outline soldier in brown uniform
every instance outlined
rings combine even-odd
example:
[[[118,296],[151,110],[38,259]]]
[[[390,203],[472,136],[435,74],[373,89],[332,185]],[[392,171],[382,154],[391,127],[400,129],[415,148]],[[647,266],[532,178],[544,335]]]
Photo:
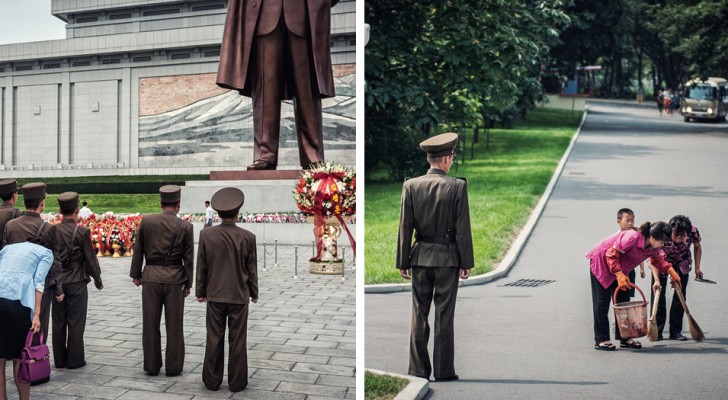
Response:
[[[7,222],[3,236],[3,245],[37,240],[50,249],[54,249],[53,237],[48,234],[52,226],[42,219],[40,215],[45,207],[46,184],[41,182],[24,184],[21,189],[24,197],[25,213],[21,216]],[[44,342],[47,342],[52,299],[55,294],[56,301],[63,301],[64,297],[60,271],[60,263],[54,261],[46,277],[44,291],[41,304],[41,328],[44,333]]]
[[[192,224],[177,217],[180,207],[181,187],[174,185],[164,185],[159,190],[163,213],[144,216],[138,230],[130,272],[133,284],[142,286],[143,339],[144,371],[153,376],[158,375],[162,365],[160,324],[163,306],[165,315],[166,335],[165,372],[167,376],[178,376],[183,370],[185,350],[183,330],[184,298],[189,295],[193,277],[194,238]],[[143,260],[145,264],[142,270]]]
[[[246,347],[249,301],[258,302],[257,256],[256,239],[254,234],[236,226],[236,220],[244,199],[243,193],[235,188],[224,188],[215,193],[212,199],[212,206],[218,213],[223,221],[220,225],[202,230],[199,237],[195,295],[198,302],[207,301],[206,321],[207,337],[202,376],[205,386],[210,390],[217,391],[222,383],[224,368],[224,344],[226,322],[229,327],[229,354],[228,377],[229,388],[233,392],[241,391],[247,386],[248,380],[247,351]]]
[[[54,253],[57,262],[61,263],[61,276],[65,298],[63,302],[54,301],[52,317],[53,323],[53,355],[56,368],[63,368],[74,369],[86,365],[83,336],[85,331],[88,303],[88,292],[87,285],[93,277],[96,288],[100,290],[104,287],[100,276],[101,270],[92,243],[89,229],[78,225],[76,219],[79,211],[78,206],[79,195],[74,192],[66,192],[59,195],[57,199],[63,219],[59,224],[53,226],[49,232],[55,244]]]
[[[1,181],[0,182],[0,198],[2,198],[2,204],[0,207],[0,233],[4,232],[5,226],[8,221],[22,215],[22,211],[15,207],[16,202],[18,197],[17,192],[17,179],[6,179]],[[2,248],[2,244],[0,244],[0,249]]]
[[[429,337],[428,315],[434,296],[435,312],[434,355],[434,376],[437,381],[458,380],[454,367],[454,330],[453,326],[459,278],[467,279],[474,264],[466,182],[446,176],[454,160],[454,150],[458,137],[456,133],[445,133],[425,140],[419,146],[426,152],[430,168],[425,175],[406,181],[403,187],[396,266],[404,279],[412,279],[412,291],[413,301],[410,346],[409,374],[429,379],[432,369],[427,348]],[[415,238],[414,245],[411,238],[414,232]]]

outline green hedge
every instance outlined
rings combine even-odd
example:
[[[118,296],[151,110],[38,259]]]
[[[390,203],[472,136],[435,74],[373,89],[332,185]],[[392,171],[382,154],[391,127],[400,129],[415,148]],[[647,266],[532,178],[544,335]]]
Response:
[[[173,184],[182,186],[187,181],[192,181],[209,180],[209,175],[168,175],[162,176],[147,175],[143,176],[103,176],[81,177],[47,178],[23,178],[18,180],[18,186],[32,182],[44,182],[48,185],[47,192],[57,194],[69,191],[87,194],[137,194],[158,193],[158,188],[164,185]]]

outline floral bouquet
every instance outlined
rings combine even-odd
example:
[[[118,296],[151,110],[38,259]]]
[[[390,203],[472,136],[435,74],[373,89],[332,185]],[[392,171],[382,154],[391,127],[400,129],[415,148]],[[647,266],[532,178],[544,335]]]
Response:
[[[304,170],[301,177],[296,184],[294,194],[294,199],[300,211],[306,216],[320,216],[326,218],[341,215],[347,216],[354,215],[356,211],[356,173],[352,168],[327,162],[316,164],[308,170]]]
[[[342,216],[350,216],[356,213],[356,172],[351,168],[337,163],[321,162],[302,172],[302,175],[295,184],[294,199],[301,213],[307,216],[312,216],[315,224],[314,232],[316,240],[317,254],[310,261],[334,260],[338,259],[336,248],[336,231],[341,229],[333,226],[341,224],[347,233],[353,250],[355,251],[355,242]]]

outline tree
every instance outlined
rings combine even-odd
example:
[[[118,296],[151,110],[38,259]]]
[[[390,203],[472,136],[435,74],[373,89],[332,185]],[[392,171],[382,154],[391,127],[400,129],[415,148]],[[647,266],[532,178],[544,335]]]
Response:
[[[537,79],[541,64],[547,56],[549,44],[557,38],[560,27],[569,20],[562,11],[560,1],[506,0],[464,0],[454,1],[374,0],[366,2],[366,17],[371,26],[371,35],[366,50],[366,134],[365,163],[368,171],[381,161],[390,165],[390,176],[395,179],[421,171],[417,164],[407,165],[410,161],[402,159],[403,149],[417,143],[428,134],[446,124],[449,129],[477,126],[483,123],[485,113],[501,113],[515,106],[521,96],[532,98],[541,91],[533,83]]]

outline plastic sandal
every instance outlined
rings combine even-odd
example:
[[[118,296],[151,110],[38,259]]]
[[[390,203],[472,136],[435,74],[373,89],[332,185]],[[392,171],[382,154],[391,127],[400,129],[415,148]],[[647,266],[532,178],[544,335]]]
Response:
[[[597,350],[611,351],[616,349],[616,348],[613,343],[612,343],[608,341],[603,341],[605,342],[597,343],[593,347]]]
[[[630,339],[629,340],[620,342],[620,347],[623,348],[641,349],[642,348],[642,344],[638,341]]]

